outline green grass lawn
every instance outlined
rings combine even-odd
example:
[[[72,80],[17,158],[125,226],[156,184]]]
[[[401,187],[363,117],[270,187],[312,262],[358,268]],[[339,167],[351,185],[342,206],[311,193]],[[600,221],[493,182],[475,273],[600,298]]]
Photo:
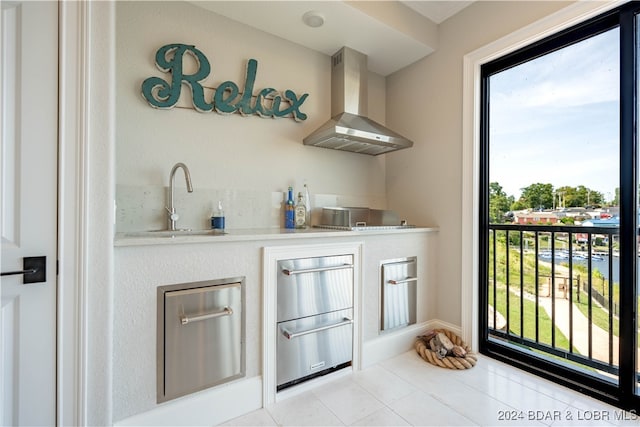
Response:
[[[536,309],[535,302],[524,299],[522,313],[520,307],[520,296],[510,292],[509,299],[509,327],[510,333],[517,336],[521,336],[521,328],[520,323],[521,313],[523,316],[523,322],[524,330],[523,337],[536,341]],[[551,319],[543,308],[539,306],[538,315],[538,342],[552,346],[552,333],[553,327]],[[497,286],[496,307],[493,307],[506,318],[507,309],[506,305],[506,289],[502,286]],[[569,342],[566,336],[555,326],[555,347],[560,349],[569,350]],[[489,286],[489,302],[493,302],[493,286]]]
[[[520,336],[520,298],[517,293],[522,289],[527,294],[536,295],[536,262],[534,248],[537,242],[540,250],[549,247],[549,242],[543,238],[536,242],[524,233],[526,244],[522,247],[530,250],[521,255],[519,243],[512,242],[507,254],[506,235],[498,233],[494,254],[492,237],[489,243],[489,302],[493,303],[493,283],[497,283],[497,311],[506,318],[506,294],[507,270],[510,291],[509,304],[509,326],[511,334]],[[579,276],[582,283],[589,279],[586,267],[573,264],[573,303],[588,318],[588,301],[587,294],[581,291],[579,302],[576,294],[578,281],[574,280]],[[524,338],[536,340],[536,322],[535,301],[523,300],[523,312]],[[544,308],[538,310],[538,342],[552,346],[551,340],[552,323]],[[592,320],[594,325],[609,332],[609,312],[594,302],[592,306]],[[550,263],[541,261],[537,263],[538,269],[538,281],[537,288],[539,292],[546,292],[548,278],[551,274]],[[609,282],[604,279],[599,271],[595,270],[592,272],[593,288],[605,296],[609,294]],[[555,327],[555,347],[569,351],[568,339]],[[614,304],[619,304],[619,285],[616,281],[612,286],[612,293]],[[619,319],[613,315],[613,335],[619,337]],[[566,242],[557,239],[555,245],[556,250],[564,248]],[[567,269],[568,263],[561,267],[556,267],[556,275]],[[496,261],[495,274],[492,268],[494,257]],[[640,349],[640,330],[639,330],[637,344]],[[637,302],[640,314],[640,296]]]
[[[535,254],[531,252],[523,254],[521,263],[521,255],[519,249],[511,247],[509,251],[509,259],[508,266],[510,290],[519,290],[522,277],[522,289],[529,294],[535,294],[536,284],[535,270],[536,270]],[[506,283],[507,259],[505,240],[499,238],[496,247],[496,253],[490,250],[489,266],[492,266],[494,256],[497,260],[495,278],[498,285]],[[593,323],[605,331],[609,331],[609,319],[608,311],[593,303],[592,308]],[[538,286],[539,292],[552,272],[548,263],[538,262]],[[577,307],[584,315],[588,317],[587,294],[582,292],[579,304],[575,295],[577,283],[574,279],[573,284],[574,296],[573,300]],[[592,273],[594,282],[598,284],[598,291],[606,296],[609,292],[609,283],[601,278],[601,273],[596,270]],[[588,278],[586,266],[573,265],[573,278],[580,276],[583,282]],[[619,304],[619,283],[613,283],[613,299],[615,304]],[[614,335],[618,336],[619,331],[618,320],[614,315]],[[489,282],[493,282],[493,271],[489,271]],[[557,240],[556,249],[562,247],[562,242]],[[640,299],[639,297],[638,308],[640,314]],[[535,243],[530,243],[528,247],[532,247]]]
[[[593,301],[592,306],[592,320],[593,324],[608,332],[609,330],[609,312],[601,307]],[[589,317],[588,310],[588,294],[581,291],[580,302],[576,301],[574,296],[574,306],[578,308],[583,315],[588,318]],[[619,320],[614,315],[613,320],[613,336],[619,336]]]

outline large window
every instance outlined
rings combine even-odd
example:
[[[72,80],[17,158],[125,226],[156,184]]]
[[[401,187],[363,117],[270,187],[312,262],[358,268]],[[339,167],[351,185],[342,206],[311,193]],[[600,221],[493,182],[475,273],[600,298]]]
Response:
[[[636,4],[631,4],[482,66],[482,90],[480,252],[480,337],[481,351],[557,380],[628,409],[638,409],[638,319],[640,287],[638,283],[638,192],[636,172],[638,167],[637,114],[638,22]]]

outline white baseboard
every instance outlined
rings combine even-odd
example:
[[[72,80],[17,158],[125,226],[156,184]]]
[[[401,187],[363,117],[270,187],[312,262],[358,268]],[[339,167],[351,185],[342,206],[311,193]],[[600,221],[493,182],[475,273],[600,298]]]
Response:
[[[376,364],[380,362],[413,349],[415,343],[416,337],[431,329],[442,328],[450,330],[459,336],[461,332],[461,327],[438,320],[432,320],[418,324],[412,325],[394,332],[379,335],[377,338],[363,342],[361,365],[362,369]]]
[[[429,322],[431,327],[431,328],[442,329],[446,329],[461,337],[462,337],[463,333],[463,330],[461,326],[455,325],[452,324],[441,320],[433,320]]]
[[[237,381],[177,399],[161,404],[150,410],[116,422],[115,426],[169,426],[182,425],[199,426],[203,425],[210,426],[219,424],[261,408],[263,404],[263,383],[261,375]],[[382,335],[363,343],[361,355],[361,369],[365,368],[413,349],[416,337],[430,329],[441,328],[450,330],[461,336],[461,327],[438,320],[431,320]],[[282,393],[278,400],[289,397],[288,393]],[[346,368],[343,374],[351,371]]]
[[[216,425],[258,409],[262,407],[262,378],[258,376],[247,379],[237,381],[205,391],[164,403],[151,410],[125,419],[115,423],[116,426],[173,426],[180,425],[199,426],[204,425],[209,426]]]

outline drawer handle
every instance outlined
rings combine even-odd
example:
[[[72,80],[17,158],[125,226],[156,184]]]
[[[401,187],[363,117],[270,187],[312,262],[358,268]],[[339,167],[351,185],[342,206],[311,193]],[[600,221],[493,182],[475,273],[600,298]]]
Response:
[[[291,339],[305,335],[314,333],[334,328],[351,324],[353,323],[353,320],[345,317],[341,322],[312,329],[295,332],[291,332],[284,328],[282,328],[282,333],[287,339]]]
[[[331,266],[306,269],[296,270],[282,269],[282,273],[288,276],[299,274],[328,271],[334,270],[354,268],[352,264],[342,264],[344,265]]]
[[[182,325],[185,325],[189,323],[206,320],[219,317],[233,315],[233,310],[229,307],[223,307],[225,308],[221,311],[208,313],[200,315],[190,316],[185,315],[181,316],[180,320]]]
[[[388,283],[394,285],[402,284],[405,283],[414,282],[418,280],[418,278],[416,277],[408,277],[408,278],[401,280],[388,280]]]

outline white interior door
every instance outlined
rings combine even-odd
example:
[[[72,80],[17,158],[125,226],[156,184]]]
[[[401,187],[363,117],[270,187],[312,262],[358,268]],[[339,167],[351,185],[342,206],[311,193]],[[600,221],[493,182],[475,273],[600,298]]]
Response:
[[[44,1],[2,2],[0,75],[2,108],[0,116],[1,144],[0,180],[1,202],[0,212],[2,245],[1,260],[1,272],[6,273],[24,270],[23,260],[27,257],[46,256],[46,270],[39,268],[36,274],[21,274],[3,275],[0,280],[1,298],[0,327],[0,425],[56,425],[56,262],[57,234],[58,72],[58,2]],[[47,271],[45,282],[25,283],[38,277],[43,271]]]

